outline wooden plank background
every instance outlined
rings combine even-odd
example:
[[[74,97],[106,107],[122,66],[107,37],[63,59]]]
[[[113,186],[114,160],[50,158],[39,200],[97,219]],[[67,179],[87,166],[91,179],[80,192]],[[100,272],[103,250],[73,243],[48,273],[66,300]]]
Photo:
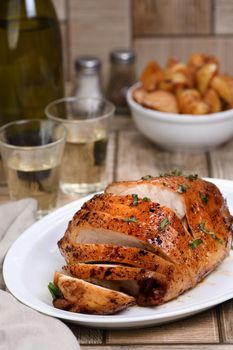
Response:
[[[163,66],[168,57],[175,56],[185,60],[192,52],[205,52],[219,56],[223,70],[233,75],[233,62],[232,58],[233,46],[233,0],[227,0],[97,0],[53,0],[60,21],[63,41],[64,69],[67,81],[74,83],[75,72],[74,67],[74,60],[78,55],[90,54],[98,56],[102,61],[103,65],[102,74],[105,86],[109,75],[109,54],[111,50],[119,48],[133,48],[137,56],[137,70],[138,74],[149,59],[156,58]]]
[[[133,0],[133,30],[134,36],[172,35],[181,34],[189,35],[192,34],[210,34],[212,29],[211,6],[212,5],[211,0],[162,0]]]

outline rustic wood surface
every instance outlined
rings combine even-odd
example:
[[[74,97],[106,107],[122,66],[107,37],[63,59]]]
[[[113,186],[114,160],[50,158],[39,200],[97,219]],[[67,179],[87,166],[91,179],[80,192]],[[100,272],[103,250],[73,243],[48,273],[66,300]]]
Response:
[[[111,50],[119,48],[129,48],[131,44],[130,6],[130,0],[118,0],[116,1],[102,0],[95,1],[91,0],[69,0],[69,11],[70,19],[69,24],[70,46],[70,73],[73,74],[74,70],[74,62],[76,57],[82,55],[93,55],[99,57],[102,62],[102,75],[106,83],[107,74],[109,70],[109,54]]]
[[[82,349],[87,350],[122,350],[126,349],[143,350],[150,350],[154,349],[161,350],[169,349],[174,350],[192,350],[196,349],[205,350],[233,350],[233,301],[228,301],[216,307],[187,319],[164,325],[135,330],[112,330],[90,329],[72,324],[68,325],[82,345]],[[152,143],[146,139],[138,132],[129,118],[125,117],[115,117],[109,145],[108,162],[109,182],[113,180],[132,179],[136,179],[144,175],[149,173],[153,175],[176,168],[180,169],[187,173],[197,173],[201,176],[206,176],[233,179],[233,141],[209,153],[188,154],[179,152],[175,153],[171,153],[159,149]],[[78,197],[70,197],[60,194],[58,207]],[[0,201],[3,202],[9,200],[6,188],[0,188]]]
[[[164,0],[133,0],[133,32],[134,36],[145,36],[171,34],[169,35],[183,34],[187,35],[194,34],[210,34],[212,29],[211,16],[213,3],[209,0]]]
[[[233,1],[231,0],[218,0],[214,2],[216,3],[215,4],[214,19],[214,29],[215,33],[220,34],[233,34],[232,18],[233,14]]]

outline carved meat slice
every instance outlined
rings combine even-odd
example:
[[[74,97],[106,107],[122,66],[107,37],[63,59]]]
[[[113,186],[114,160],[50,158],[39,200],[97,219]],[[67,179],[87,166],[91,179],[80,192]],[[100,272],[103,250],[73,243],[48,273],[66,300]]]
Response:
[[[85,281],[56,272],[54,278],[54,283],[60,290],[62,292],[63,298],[57,299],[54,302],[54,306],[63,309],[73,312],[78,312],[96,314],[112,314],[122,310],[126,308],[131,305],[135,304],[135,298],[120,292],[101,287]]]
[[[169,208],[176,213],[179,218],[183,218],[185,215],[185,208],[184,203],[180,194],[176,191],[171,190],[168,186],[162,186],[162,182],[157,186],[153,184],[147,180],[141,180],[137,181],[128,181],[116,182],[111,184],[106,188],[105,193],[112,193],[118,195],[130,195],[137,194],[139,198],[148,197],[151,201],[159,203]]]
[[[63,239],[58,243],[60,251],[65,258],[68,264],[73,264],[81,262],[89,263],[96,262],[103,262],[125,264],[136,267],[140,267],[149,270],[156,271],[170,278],[173,272],[173,264],[164,259],[157,255],[143,249],[122,246],[118,245],[108,244],[79,244],[75,243],[73,244],[69,243],[66,239]]]
[[[71,273],[73,276],[93,282],[98,281],[121,281],[121,290],[134,296],[137,300],[137,304],[146,306],[153,305],[158,305],[164,302],[165,294],[169,301],[173,297],[171,289],[169,294],[167,291],[167,284],[170,282],[162,275],[153,271],[146,271],[145,269],[125,266],[118,265],[98,264],[72,264],[63,267],[64,271]]]

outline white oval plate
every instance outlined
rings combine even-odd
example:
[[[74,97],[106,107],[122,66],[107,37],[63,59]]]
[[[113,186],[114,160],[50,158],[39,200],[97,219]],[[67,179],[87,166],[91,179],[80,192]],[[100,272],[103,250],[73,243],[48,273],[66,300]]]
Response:
[[[161,306],[155,307],[141,307],[135,306],[115,315],[107,316],[100,316],[81,314],[69,312],[57,309],[52,306],[52,300],[47,288],[48,282],[53,280],[54,270],[60,270],[64,262],[57,247],[57,242],[63,235],[69,221],[73,215],[91,195],[62,207],[33,225],[23,233],[13,245],[8,252],[4,262],[3,271],[4,278],[8,289],[16,298],[28,306],[45,314],[65,320],[86,326],[105,328],[124,328],[139,327],[160,324],[180,319],[202,311],[227,300],[233,298],[233,251],[216,270],[212,273],[201,283],[191,290],[185,293],[176,299]],[[218,186],[227,200],[231,213],[233,213],[233,182],[228,180],[208,179]]]

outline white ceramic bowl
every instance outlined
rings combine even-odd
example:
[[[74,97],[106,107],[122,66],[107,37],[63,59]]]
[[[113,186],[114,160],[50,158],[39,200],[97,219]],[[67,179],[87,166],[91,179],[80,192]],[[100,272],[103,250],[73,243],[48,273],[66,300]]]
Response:
[[[233,135],[233,109],[217,113],[196,116],[190,115],[166,113],[153,110],[144,107],[134,101],[132,97],[132,91],[141,84],[137,83],[130,88],[127,93],[127,100],[134,120],[139,130],[149,139],[161,147],[168,150],[173,151],[179,150],[186,151],[195,151],[195,152],[207,150],[218,146],[229,140]]]

